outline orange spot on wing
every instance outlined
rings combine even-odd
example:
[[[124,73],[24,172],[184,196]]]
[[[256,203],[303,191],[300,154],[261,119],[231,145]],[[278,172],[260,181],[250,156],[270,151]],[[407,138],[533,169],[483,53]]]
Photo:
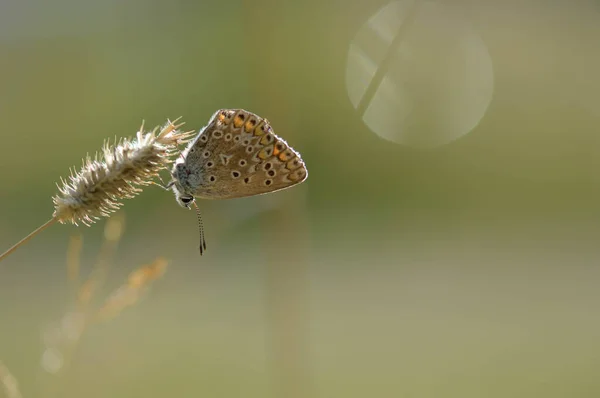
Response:
[[[264,123],[264,121],[261,121],[256,127],[254,131],[254,135],[257,136],[261,136],[265,134]]]
[[[267,150],[265,149],[263,149],[259,152],[258,157],[263,160],[267,158],[268,157]]]
[[[289,170],[294,170],[299,167],[300,167],[300,164],[297,159],[294,158],[287,162],[286,167]]]
[[[249,119],[245,124],[245,131],[249,133],[252,132],[256,125],[256,120],[252,119]],[[257,135],[256,133],[255,135]]]
[[[244,122],[243,118],[239,115],[235,115],[237,116],[234,119],[234,126],[237,128],[241,127],[244,123]]]
[[[262,137],[260,141],[260,144],[264,145],[268,145],[270,140],[269,139],[270,135],[266,135]]]

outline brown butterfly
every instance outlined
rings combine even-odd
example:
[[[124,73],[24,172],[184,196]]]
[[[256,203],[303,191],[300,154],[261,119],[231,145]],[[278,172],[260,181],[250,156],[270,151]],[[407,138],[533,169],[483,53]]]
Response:
[[[172,180],[166,187],[172,189],[175,194],[177,202],[182,206],[188,208],[195,202],[195,197],[207,199],[225,199],[252,196],[274,192],[291,187],[306,180],[308,173],[305,165],[299,154],[282,139],[274,133],[268,121],[251,112],[241,109],[221,109],[214,113],[207,126],[201,129],[197,137],[189,144],[173,167],[171,174]],[[201,226],[201,253],[206,249]]]

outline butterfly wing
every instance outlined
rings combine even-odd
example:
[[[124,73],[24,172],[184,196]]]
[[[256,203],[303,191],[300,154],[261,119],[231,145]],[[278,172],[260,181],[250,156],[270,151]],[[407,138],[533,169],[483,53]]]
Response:
[[[186,165],[196,176],[197,186],[193,196],[210,199],[221,199],[245,197],[268,193],[291,187],[304,181],[308,175],[306,167],[299,154],[295,151],[282,139],[275,134],[267,120],[247,111],[239,109],[223,109],[216,112],[196,139],[183,154]]]

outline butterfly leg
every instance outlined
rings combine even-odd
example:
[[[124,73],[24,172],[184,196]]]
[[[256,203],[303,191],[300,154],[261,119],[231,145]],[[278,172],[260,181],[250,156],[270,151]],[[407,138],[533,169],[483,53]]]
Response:
[[[163,189],[168,191],[173,186],[174,182],[175,181],[168,182],[170,183],[165,184],[163,179],[162,179],[159,174],[158,177],[161,183],[158,183],[154,181],[149,182],[152,184],[160,187]]]

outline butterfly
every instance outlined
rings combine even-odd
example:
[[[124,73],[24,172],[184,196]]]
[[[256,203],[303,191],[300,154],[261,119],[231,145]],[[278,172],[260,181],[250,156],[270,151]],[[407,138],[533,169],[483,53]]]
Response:
[[[182,207],[189,208],[192,203],[198,208],[194,198],[209,199],[225,199],[246,197],[270,193],[291,187],[305,181],[308,175],[307,168],[300,155],[281,138],[275,134],[268,120],[244,109],[221,109],[214,113],[207,124],[189,144],[175,163],[171,172],[172,180],[165,187],[172,189],[178,202]],[[201,218],[198,210],[201,238],[200,253],[206,249]]]

